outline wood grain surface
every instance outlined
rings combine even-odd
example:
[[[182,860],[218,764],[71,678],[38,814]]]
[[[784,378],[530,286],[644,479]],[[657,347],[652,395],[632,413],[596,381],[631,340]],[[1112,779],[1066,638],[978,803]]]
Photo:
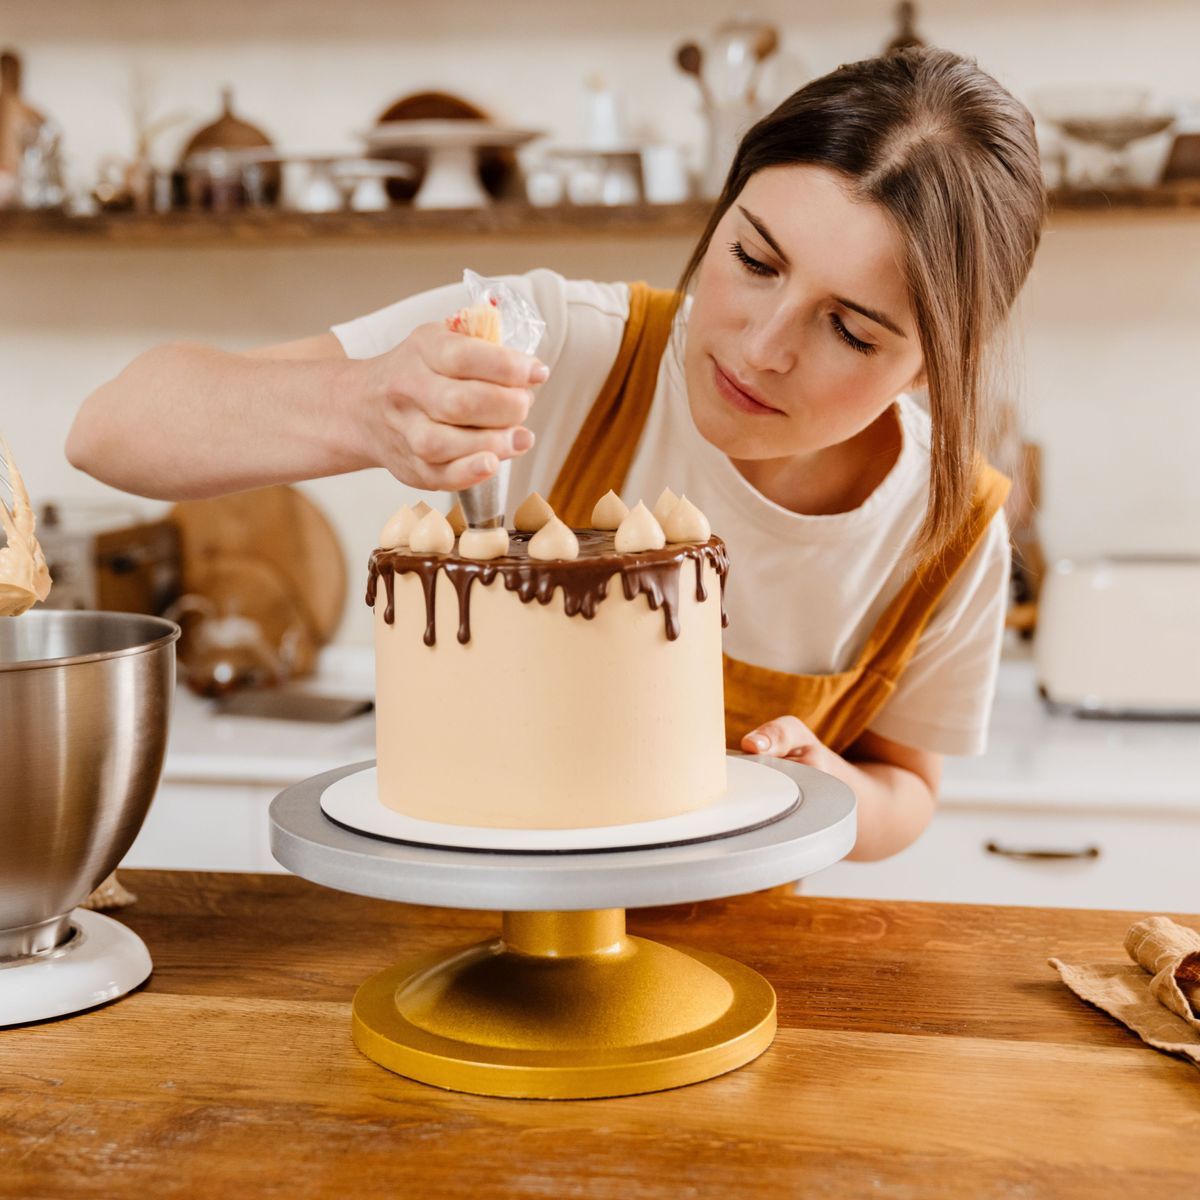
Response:
[[[156,970],[144,989],[98,1011],[0,1033],[0,1197],[306,1197],[674,1197],[1073,1197],[1200,1196],[1200,1071],[1150,1049],[1119,1024],[1070,994],[1045,959],[1121,960],[1123,931],[1141,914],[857,901],[770,894],[630,913],[631,931],[734,955],[765,974],[779,993],[780,1032],[765,1056],[739,1071],[692,1087],[637,1097],[581,1102],[520,1102],[451,1094],[391,1075],[356,1052],[349,1035],[353,989],[369,974],[416,952],[465,944],[498,930],[494,915],[398,905],[332,892],[291,877],[129,871],[123,877],[141,899],[119,916],[149,944]]]

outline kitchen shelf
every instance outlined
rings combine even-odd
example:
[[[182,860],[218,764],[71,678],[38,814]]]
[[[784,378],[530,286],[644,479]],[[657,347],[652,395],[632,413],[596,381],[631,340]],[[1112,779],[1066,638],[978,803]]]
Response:
[[[0,213],[0,245],[20,246],[41,244],[128,247],[295,244],[319,241],[374,241],[384,238],[410,240],[511,237],[546,238],[624,236],[697,236],[710,212],[710,203],[694,201],[671,205],[535,207],[524,203],[502,202],[485,209],[459,211],[394,208],[385,212],[308,214],[275,210],[247,211],[224,215],[204,212],[176,212],[164,214],[108,213],[86,216],[30,212]],[[1200,213],[1200,181],[1165,186],[1114,191],[1063,189],[1051,193],[1051,215],[1130,214],[1175,211]]]
[[[1188,180],[1150,187],[1115,189],[1086,189],[1062,188],[1050,192],[1050,213],[1092,213],[1101,212],[1124,213],[1175,211],[1193,210],[1200,215],[1200,180]]]
[[[345,212],[314,214],[269,210],[219,214],[186,211],[163,214],[104,213],[93,216],[69,216],[53,213],[20,212],[0,213],[0,245],[16,246],[41,243],[126,246],[234,244],[257,245],[323,241],[376,241],[382,238],[425,240],[432,238],[486,237],[693,236],[703,228],[710,206],[701,202],[667,205],[537,207],[523,203],[506,202],[475,210],[417,210],[403,206],[376,213]]]

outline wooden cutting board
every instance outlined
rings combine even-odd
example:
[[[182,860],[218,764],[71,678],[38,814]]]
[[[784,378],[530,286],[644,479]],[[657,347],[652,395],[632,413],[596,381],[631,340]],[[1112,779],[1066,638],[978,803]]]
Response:
[[[168,515],[179,528],[183,592],[205,595],[224,606],[234,602],[238,611],[259,621],[269,640],[278,645],[298,611],[311,633],[312,652],[305,659],[315,659],[315,652],[334,637],[344,610],[347,581],[346,559],[337,535],[320,508],[295,487],[280,485],[213,499],[180,502]],[[263,589],[260,577],[270,574],[276,585]],[[301,673],[311,669],[312,661],[298,664]],[[289,603],[281,603],[280,589],[287,592]],[[258,563],[258,571],[245,570],[245,566]]]

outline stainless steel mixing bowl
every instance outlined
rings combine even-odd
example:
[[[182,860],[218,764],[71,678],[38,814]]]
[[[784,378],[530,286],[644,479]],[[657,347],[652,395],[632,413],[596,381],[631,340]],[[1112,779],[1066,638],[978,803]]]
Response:
[[[127,614],[33,610],[19,617],[0,619],[0,962],[52,950],[70,935],[69,913],[116,867],[135,839],[157,786],[164,757],[174,688],[176,625],[160,618]]]

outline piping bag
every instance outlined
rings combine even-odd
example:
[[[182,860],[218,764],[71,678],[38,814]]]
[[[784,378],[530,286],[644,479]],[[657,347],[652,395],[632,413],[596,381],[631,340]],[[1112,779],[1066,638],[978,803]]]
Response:
[[[454,331],[510,347],[529,355],[534,353],[545,331],[545,323],[535,307],[511,287],[499,280],[485,278],[468,269],[464,271],[464,284],[473,303],[447,319],[447,327]],[[504,459],[491,477],[457,493],[466,520],[470,528],[505,527],[511,460]]]

